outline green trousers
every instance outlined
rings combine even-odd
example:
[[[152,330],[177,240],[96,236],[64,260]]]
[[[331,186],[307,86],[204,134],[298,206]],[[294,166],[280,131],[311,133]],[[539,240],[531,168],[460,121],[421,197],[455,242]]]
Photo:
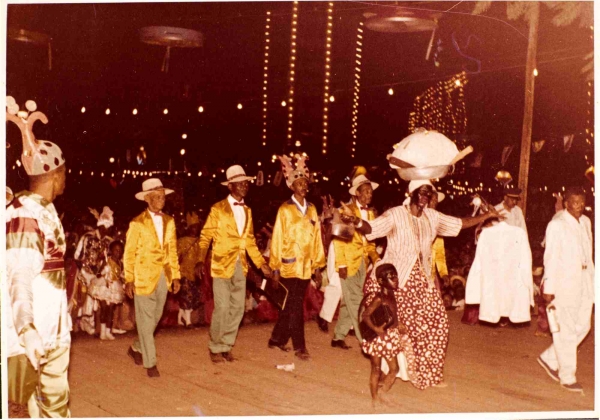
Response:
[[[363,288],[366,277],[366,269],[364,259],[357,272],[352,276],[340,280],[342,288],[342,300],[340,306],[339,316],[334,333],[334,340],[343,340],[347,335],[352,325],[360,344],[362,340],[359,327],[358,313],[360,304],[363,298]]]
[[[134,295],[135,313],[138,336],[135,340],[132,347],[134,351],[140,352],[143,357],[143,366],[147,369],[156,366],[157,361],[154,334],[156,328],[161,318],[167,297],[168,290],[165,275],[162,271],[156,289],[149,295]]]
[[[243,272],[241,261],[238,258],[233,276],[229,279],[213,278],[214,309],[210,329],[210,336],[209,349],[211,353],[218,353],[229,352],[234,344],[236,339],[240,323],[244,315],[246,294],[246,278]]]

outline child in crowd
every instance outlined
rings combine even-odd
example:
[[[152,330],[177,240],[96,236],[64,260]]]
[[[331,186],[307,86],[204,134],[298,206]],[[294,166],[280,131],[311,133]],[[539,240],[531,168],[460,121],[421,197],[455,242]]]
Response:
[[[104,266],[102,270],[103,277],[101,277],[103,281],[101,286],[96,286],[100,309],[101,334],[100,338],[103,340],[113,340],[116,338],[112,335],[113,319],[113,313],[115,306],[122,303],[124,298],[123,279],[123,270],[122,259],[124,248],[123,242],[117,241],[112,241],[109,246],[107,263]]]
[[[397,308],[394,291],[398,289],[398,276],[395,267],[391,264],[383,264],[376,268],[376,278],[381,287],[381,293],[373,297],[369,305],[363,305],[373,296],[366,296],[361,307],[367,306],[362,315],[362,323],[377,334],[374,338],[367,340],[368,330],[363,335],[362,350],[370,356],[371,363],[370,390],[372,398],[374,404],[379,401],[378,391],[381,368],[382,356],[386,361],[389,367],[389,373],[383,378],[381,392],[388,392],[392,386],[399,371],[397,356],[405,347],[406,335],[406,327],[398,322]],[[384,306],[387,313],[391,313],[391,320],[387,324],[375,325],[372,316],[380,306]]]

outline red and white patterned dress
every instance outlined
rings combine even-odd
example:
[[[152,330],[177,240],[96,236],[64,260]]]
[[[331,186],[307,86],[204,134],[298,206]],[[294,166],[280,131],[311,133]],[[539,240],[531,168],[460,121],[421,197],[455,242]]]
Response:
[[[366,238],[372,240],[386,236],[389,243],[384,256],[376,265],[392,263],[398,271],[399,287],[395,294],[397,305],[398,320],[408,328],[407,337],[412,348],[412,355],[407,354],[408,374],[411,383],[420,390],[439,383],[443,380],[443,372],[449,332],[447,315],[440,295],[435,286],[431,276],[431,246],[436,236],[457,236],[462,226],[461,220],[426,208],[420,217],[413,217],[408,206],[399,206],[389,210],[370,223],[372,231]],[[371,274],[365,283],[364,294],[374,296],[380,292],[380,287]]]

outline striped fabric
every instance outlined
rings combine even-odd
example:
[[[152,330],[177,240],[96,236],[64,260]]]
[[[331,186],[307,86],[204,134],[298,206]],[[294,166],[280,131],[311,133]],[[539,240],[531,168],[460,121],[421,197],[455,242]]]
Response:
[[[47,350],[70,346],[70,330],[71,322],[67,312],[66,279],[64,268],[64,256],[66,249],[65,235],[54,205],[38,195],[28,191],[23,191],[17,195],[6,211],[6,249],[9,304],[4,306],[4,315],[7,320],[8,358],[25,352],[17,334],[26,324],[33,323],[40,335]]]
[[[370,222],[372,232],[365,237],[370,241],[383,237],[387,237],[388,244],[382,263],[391,263],[397,268],[400,288],[408,280],[411,270],[420,254],[422,255],[422,264],[429,278],[431,278],[431,248],[436,236],[457,236],[462,227],[462,221],[458,218],[445,215],[434,210],[425,208],[421,217],[416,217],[411,214],[408,206],[399,206],[388,210],[376,219]]]

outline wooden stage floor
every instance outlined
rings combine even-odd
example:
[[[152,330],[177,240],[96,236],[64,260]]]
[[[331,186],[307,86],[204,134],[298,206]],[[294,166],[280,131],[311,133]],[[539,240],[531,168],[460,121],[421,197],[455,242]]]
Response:
[[[580,347],[578,359],[578,379],[585,389],[585,396],[566,391],[548,377],[536,361],[537,356],[550,344],[551,339],[534,337],[535,325],[520,329],[509,328],[471,327],[460,323],[461,313],[450,312],[450,339],[445,370],[447,388],[431,388],[421,392],[407,382],[397,381],[388,395],[388,404],[375,410],[371,406],[368,384],[371,363],[360,354],[358,343],[353,336],[345,340],[353,349],[345,350],[330,347],[333,327],[328,335],[322,333],[312,321],[306,324],[307,346],[313,358],[307,363],[277,349],[267,349],[267,343],[273,324],[242,326],[233,353],[240,359],[232,363],[211,364],[208,354],[208,328],[187,329],[177,328],[159,330],[156,337],[160,378],[148,378],[144,369],[135,365],[126,353],[134,337],[133,332],[120,336],[114,341],[101,341],[81,333],[74,335],[70,366],[71,408],[73,417],[110,417],[241,416],[412,413],[532,412],[579,411],[571,417],[582,417],[585,411],[594,411],[594,329]],[[296,370],[290,373],[275,369],[275,365],[295,362]]]

